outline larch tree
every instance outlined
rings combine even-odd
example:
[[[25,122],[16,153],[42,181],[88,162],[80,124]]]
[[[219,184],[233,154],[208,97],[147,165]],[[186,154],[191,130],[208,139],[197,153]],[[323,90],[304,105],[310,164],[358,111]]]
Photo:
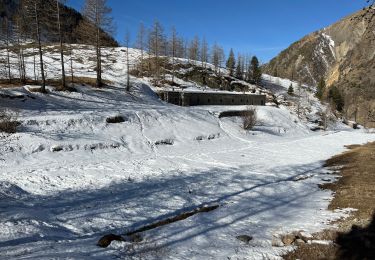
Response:
[[[165,41],[164,30],[160,23],[156,20],[154,23],[152,28],[149,34],[149,43],[148,50],[149,48],[149,53],[154,56],[154,61],[156,81],[157,85],[160,78],[160,74],[161,66],[160,57],[164,51],[163,51],[165,47]]]
[[[26,83],[26,77],[27,79],[26,71],[26,67],[24,51],[24,44],[22,43],[25,43],[28,37],[28,30],[29,32],[28,24],[25,19],[25,14],[22,3],[18,8],[14,21],[15,25],[16,45],[18,56],[19,78],[22,83]]]
[[[231,49],[229,55],[229,56],[226,63],[226,67],[229,71],[230,76],[233,76],[234,74],[234,72],[236,64],[235,56],[233,50],[234,49]]]
[[[174,82],[175,76],[175,59],[177,55],[178,43],[178,39],[176,30],[173,26],[172,31],[171,41],[170,45],[171,51],[172,67],[172,82]]]
[[[12,34],[13,30],[11,21],[9,20],[8,16],[5,16],[1,18],[1,38],[0,40],[4,42],[5,43],[6,57],[5,68],[9,83],[11,84],[12,82],[11,66],[10,59],[10,49]]]
[[[193,40],[190,42],[189,51],[189,59],[193,61],[195,63],[199,60],[199,56],[200,42],[198,36],[195,36]]]
[[[143,23],[142,22],[139,26],[138,35],[137,33],[136,48],[137,48],[141,51],[140,64],[140,76],[143,77],[143,64],[145,47],[145,43],[146,31],[145,27]]]
[[[127,71],[126,75],[127,75],[126,87],[126,91],[129,92],[130,90],[130,65],[129,52],[130,38],[130,34],[128,30],[126,30],[125,37],[125,41],[124,41],[126,49],[126,61]]]
[[[204,68],[208,67],[207,66],[209,55],[208,56],[209,51],[208,44],[205,38],[205,36],[202,41],[200,55],[201,53],[201,57],[202,67]]]
[[[41,91],[42,93],[46,93],[46,81],[44,67],[43,53],[42,49],[41,30],[42,15],[43,16],[42,8],[45,3],[43,0],[25,0],[22,2],[23,4],[27,14],[27,18],[33,23],[31,27],[35,28],[34,29],[35,40],[37,45],[37,48],[39,56],[39,63],[40,71],[42,79],[41,86]],[[34,75],[36,74],[35,70],[35,66],[34,68]],[[35,65],[35,61],[34,64]]]
[[[179,58],[185,58],[184,40],[182,37],[178,37],[177,41],[177,45],[176,56]]]
[[[96,82],[96,87],[100,88],[103,86],[102,75],[102,44],[101,40],[102,36],[106,33],[113,34],[114,28],[113,20],[111,16],[112,10],[107,4],[107,0],[85,0],[85,3],[82,12],[84,16],[93,26],[85,26],[84,22],[80,24],[82,25],[81,31],[87,33],[85,35],[90,42],[95,43],[96,53],[96,71],[97,75]]]
[[[225,56],[224,51],[222,47],[215,43],[212,49],[212,62],[215,68],[215,73],[219,75],[220,77],[221,73],[221,67],[223,62],[225,58]]]
[[[61,73],[61,89],[64,90],[68,87],[66,85],[65,68],[64,57],[63,32],[62,28],[61,11],[61,4],[65,2],[65,0],[55,0],[56,12],[57,32],[58,32],[60,53]]]

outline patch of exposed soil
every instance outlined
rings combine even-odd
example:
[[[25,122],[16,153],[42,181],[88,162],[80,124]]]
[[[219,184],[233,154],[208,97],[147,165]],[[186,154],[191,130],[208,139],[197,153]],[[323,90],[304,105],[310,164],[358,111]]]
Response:
[[[302,244],[294,251],[284,256],[284,259],[375,259],[375,155],[375,143],[370,143],[362,146],[348,146],[350,150],[342,154],[329,159],[326,163],[326,167],[335,168],[341,167],[339,171],[342,177],[335,183],[321,185],[321,188],[332,190],[335,194],[334,198],[328,208],[332,210],[346,208],[353,208],[358,210],[352,212],[351,216],[337,222],[338,230],[327,230],[313,235],[323,240],[327,240],[331,242],[326,244]]]

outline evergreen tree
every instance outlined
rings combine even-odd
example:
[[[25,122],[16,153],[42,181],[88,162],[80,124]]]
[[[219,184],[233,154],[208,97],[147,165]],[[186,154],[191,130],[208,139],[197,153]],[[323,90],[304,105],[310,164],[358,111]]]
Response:
[[[323,97],[325,90],[326,86],[325,81],[322,77],[317,87],[317,91],[315,95],[317,98],[321,100]]]
[[[226,63],[226,67],[229,71],[230,72],[230,76],[233,76],[236,64],[234,53],[232,48],[230,51],[230,53],[228,59]]]
[[[289,95],[293,95],[294,93],[294,89],[292,83],[291,83],[288,89],[288,92],[287,92]]]
[[[330,101],[334,104],[337,111],[342,112],[344,107],[344,99],[338,88],[335,86],[334,86],[330,88],[328,97]]]
[[[261,83],[261,80],[262,74],[261,70],[259,66],[259,61],[257,57],[253,55],[250,66],[251,79],[251,83],[258,85],[262,84]]]
[[[241,80],[243,79],[243,73],[242,62],[242,58],[239,54],[238,58],[236,70],[235,77]]]

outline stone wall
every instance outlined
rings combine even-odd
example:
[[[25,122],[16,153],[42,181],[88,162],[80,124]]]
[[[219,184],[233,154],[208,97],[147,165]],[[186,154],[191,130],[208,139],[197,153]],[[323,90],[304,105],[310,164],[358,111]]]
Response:
[[[266,95],[252,94],[239,94],[225,93],[203,92],[192,92],[170,91],[164,91],[159,93],[161,99],[169,103],[182,106],[188,106],[211,105],[258,105],[262,106],[265,105],[266,99]]]

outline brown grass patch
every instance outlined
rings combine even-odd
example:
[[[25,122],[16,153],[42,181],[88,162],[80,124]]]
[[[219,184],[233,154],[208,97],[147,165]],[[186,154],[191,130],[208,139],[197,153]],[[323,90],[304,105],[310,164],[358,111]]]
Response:
[[[82,84],[86,85],[95,86],[96,84],[96,78],[84,77],[73,77],[73,80],[75,84]],[[111,82],[106,80],[102,80],[104,85],[111,85]],[[68,77],[67,79],[70,83],[71,81],[71,77]]]
[[[347,148],[352,149],[334,157],[326,161],[326,167],[341,167],[340,172],[341,177],[336,183],[320,185],[324,189],[329,189],[333,191],[335,195],[329,206],[330,210],[346,208],[354,208],[358,210],[351,213],[351,216],[337,222],[338,226],[338,230],[334,231],[330,230],[330,236],[326,237],[323,235],[329,231],[326,230],[313,236],[319,239],[325,239],[333,241],[332,245],[311,244],[306,244],[299,247],[294,251],[284,256],[284,259],[375,259],[375,215],[373,216],[375,209],[375,143],[369,143],[362,146],[354,145]]]

